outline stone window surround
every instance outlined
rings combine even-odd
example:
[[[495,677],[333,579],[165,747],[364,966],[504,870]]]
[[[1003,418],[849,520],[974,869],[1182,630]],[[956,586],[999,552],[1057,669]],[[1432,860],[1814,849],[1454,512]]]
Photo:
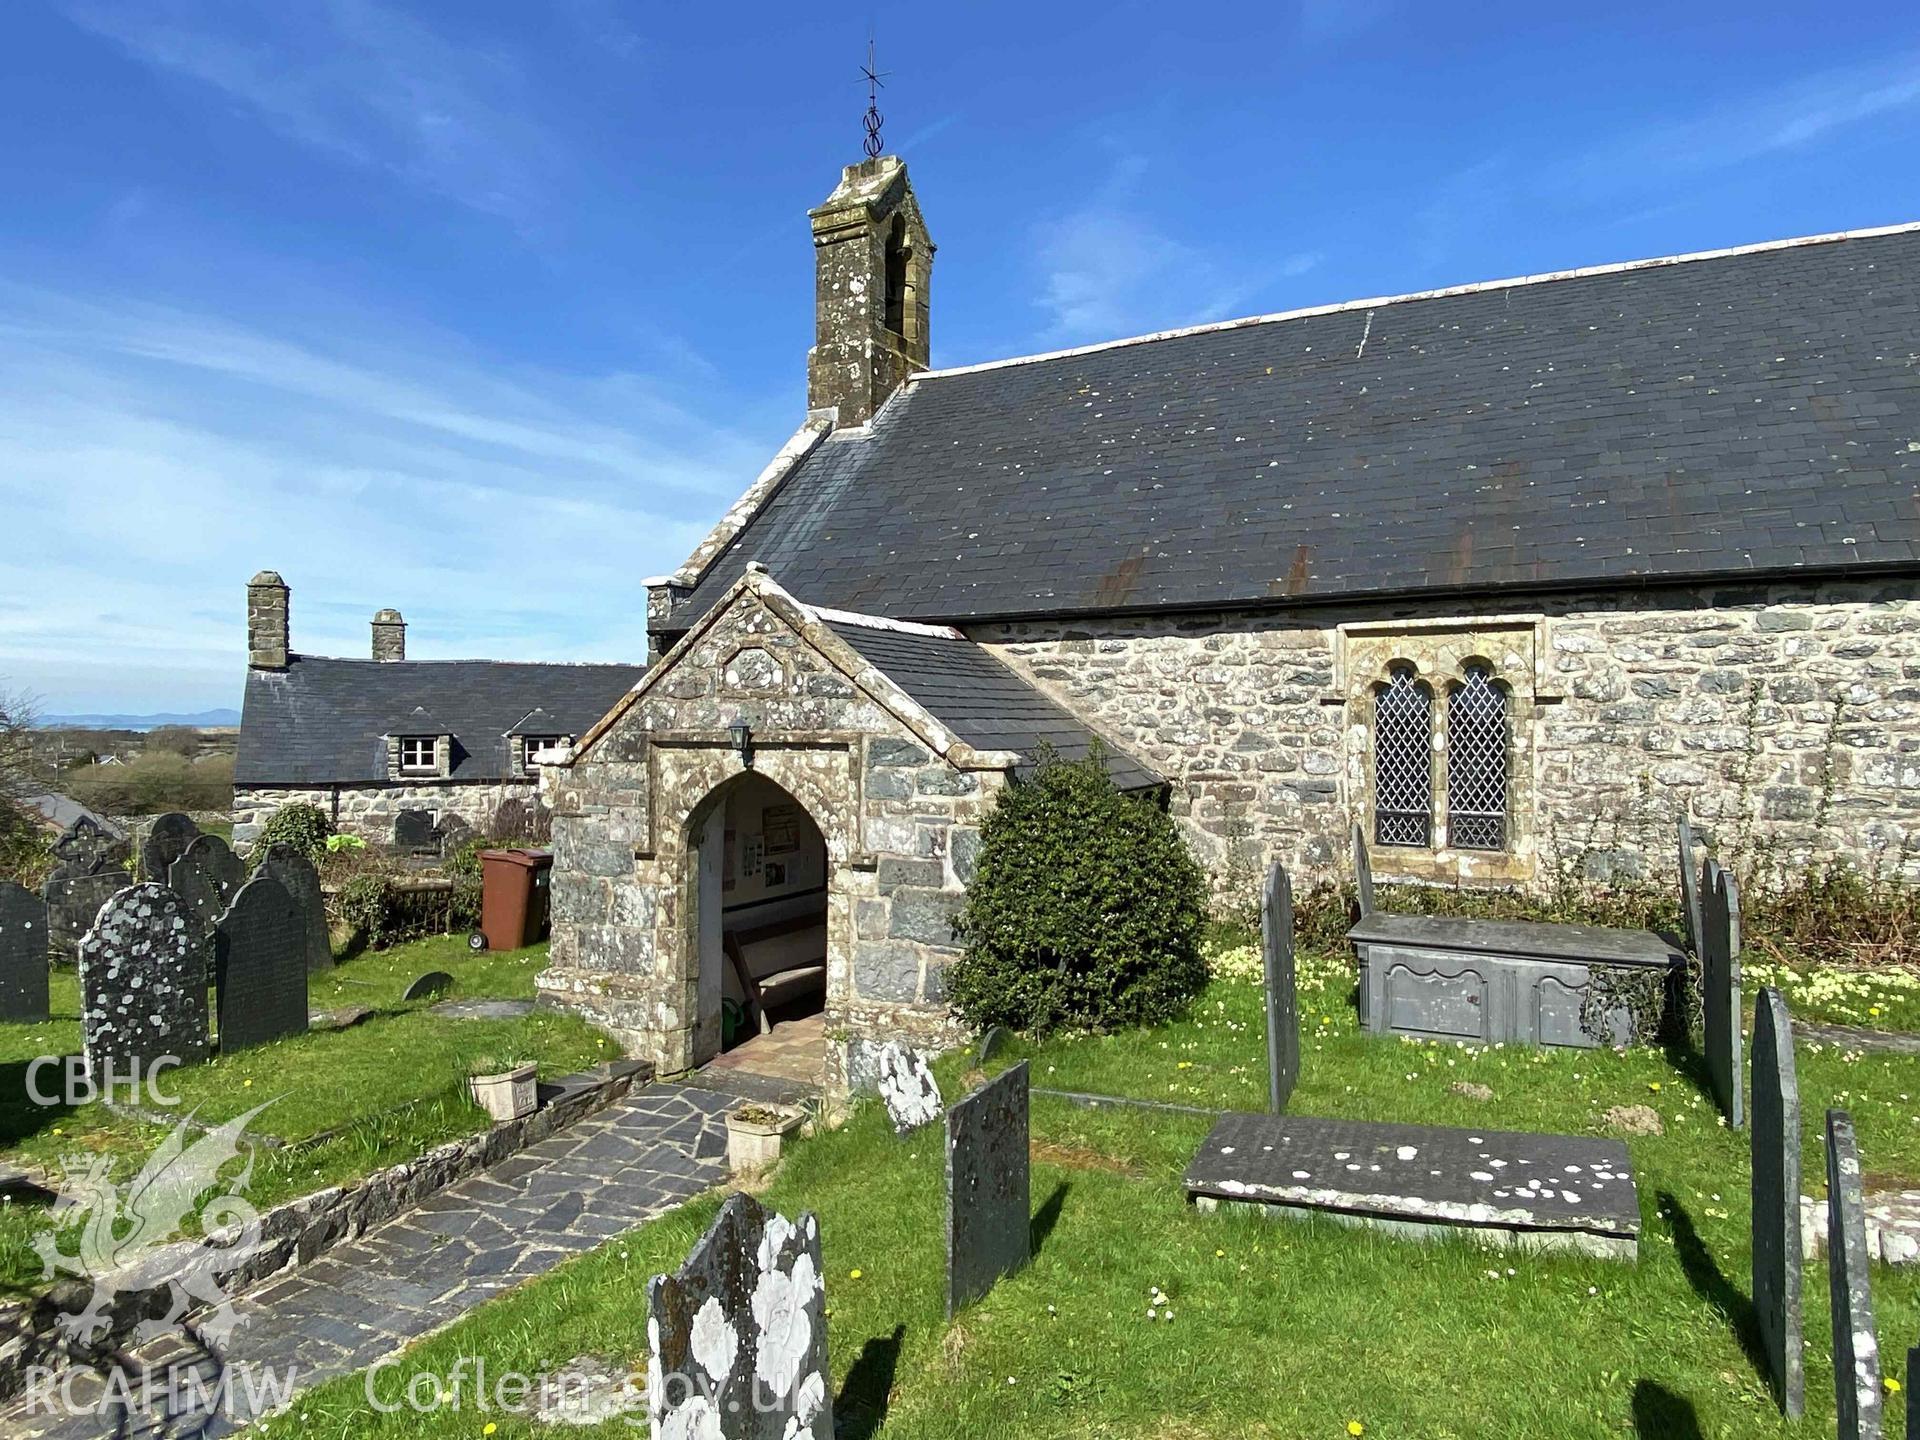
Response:
[[[1322,694],[1322,704],[1342,706],[1345,712],[1345,772],[1353,820],[1361,827],[1376,875],[1437,883],[1526,883],[1536,873],[1534,734],[1538,707],[1562,698],[1547,670],[1550,655],[1546,616],[1534,614],[1345,623],[1336,627],[1334,689]],[[1484,663],[1506,694],[1511,735],[1508,780],[1509,837],[1507,849],[1499,852],[1451,847],[1447,838],[1447,701],[1453,688],[1465,680],[1468,663]],[[1374,696],[1396,665],[1407,665],[1433,693],[1433,838],[1428,849],[1374,844],[1372,736]]]
[[[519,775],[536,776],[540,773],[540,767],[533,757],[542,750],[571,744],[572,737],[559,734],[516,734],[508,736],[510,749],[509,764],[511,773]]]
[[[386,737],[389,780],[396,781],[451,777],[452,737],[449,733],[433,735],[390,735]],[[405,760],[410,746],[417,747],[427,742],[432,744],[432,760],[429,766]]]

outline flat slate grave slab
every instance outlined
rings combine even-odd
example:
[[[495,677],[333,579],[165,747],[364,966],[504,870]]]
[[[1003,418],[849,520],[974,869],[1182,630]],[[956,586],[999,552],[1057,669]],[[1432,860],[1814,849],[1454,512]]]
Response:
[[[1569,1249],[1608,1258],[1635,1259],[1641,1221],[1627,1147],[1618,1140],[1231,1112],[1219,1120],[1187,1170],[1184,1182],[1189,1198],[1204,1209],[1227,1203],[1256,1205],[1293,1218],[1312,1213],[1422,1239],[1463,1234],[1492,1245],[1534,1249]]]

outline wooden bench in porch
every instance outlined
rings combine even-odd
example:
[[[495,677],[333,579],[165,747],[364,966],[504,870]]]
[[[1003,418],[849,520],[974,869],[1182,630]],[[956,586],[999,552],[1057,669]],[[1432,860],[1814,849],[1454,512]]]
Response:
[[[723,933],[722,945],[762,1035],[772,1029],[771,1013],[817,997],[823,999],[826,987],[826,925],[824,915],[809,915]],[[809,937],[818,941],[799,947],[800,960],[782,962],[777,967],[757,974],[751,961],[751,951],[771,943],[793,940],[797,937]]]

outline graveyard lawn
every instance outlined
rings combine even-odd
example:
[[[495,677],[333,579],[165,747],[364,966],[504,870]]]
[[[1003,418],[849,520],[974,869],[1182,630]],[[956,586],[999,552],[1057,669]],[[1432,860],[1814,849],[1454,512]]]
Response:
[[[547,1011],[509,1020],[455,1019],[430,1014],[431,1001],[406,1002],[400,997],[413,979],[440,969],[457,977],[446,998],[534,999],[533,978],[546,963],[546,947],[470,956],[462,937],[437,937],[358,957],[310,980],[310,1009],[317,1013],[364,1006],[371,1015],[345,1030],[321,1029],[165,1073],[159,1087],[180,1105],[163,1108],[144,1098],[136,1111],[95,1102],[75,1109],[35,1106],[26,1094],[25,1067],[38,1056],[75,1054],[80,1050],[79,989],[72,969],[55,968],[51,991],[53,1020],[41,1025],[0,1025],[0,1166],[58,1175],[73,1155],[113,1155],[115,1179],[125,1183],[184,1115],[214,1125],[266,1103],[248,1130],[287,1143],[257,1150],[248,1199],[260,1208],[353,1180],[485,1127],[488,1119],[466,1094],[469,1062],[483,1056],[536,1059],[543,1077],[556,1077],[617,1056],[614,1044],[575,1016]],[[46,1224],[44,1208],[0,1201],[0,1286],[39,1287],[43,1267],[32,1246]],[[42,1091],[59,1089],[51,1069],[39,1079]]]
[[[1612,1106],[1647,1106],[1665,1133],[1629,1136],[1644,1225],[1639,1263],[1508,1254],[1451,1242],[1426,1248],[1336,1226],[1191,1211],[1179,1177],[1212,1122],[1205,1116],[1117,1107],[1087,1110],[1037,1092],[1045,1088],[1094,1090],[1192,1106],[1263,1107],[1265,1081],[1260,989],[1253,978],[1217,978],[1186,1020],[1157,1030],[1008,1046],[989,1067],[1031,1060],[1035,1262],[948,1323],[945,1318],[943,1153],[937,1126],[897,1140],[876,1103],[793,1149],[761,1198],[784,1212],[821,1214],[840,1433],[855,1436],[1316,1437],[1723,1437],[1832,1435],[1834,1420],[1824,1261],[1806,1267],[1807,1419],[1780,1420],[1752,1356],[1747,1137],[1721,1126],[1692,1065],[1655,1052],[1475,1051],[1360,1035],[1351,1005],[1352,965],[1303,955],[1299,995],[1304,1049],[1293,1113],[1579,1134],[1611,1134],[1601,1117]],[[490,1304],[379,1374],[383,1402],[419,1371],[447,1377],[459,1356],[483,1358],[487,1374],[538,1373],[587,1352],[645,1371],[645,1282],[677,1267],[716,1210],[712,1196]],[[1920,1060],[1800,1046],[1806,1190],[1822,1194],[1821,1134],[1828,1105],[1852,1109],[1868,1176],[1920,1177]],[[375,1412],[357,1376],[320,1388],[295,1406],[302,1435],[470,1437],[491,1421],[496,1440],[561,1433],[501,1411]],[[1902,1383],[1905,1349],[1920,1339],[1920,1273],[1873,1267],[1881,1351]],[[965,1092],[963,1055],[936,1067],[948,1102]],[[1902,1393],[1888,1403],[1888,1434],[1901,1434]],[[1491,1089],[1491,1100],[1455,1091],[1462,1082]]]

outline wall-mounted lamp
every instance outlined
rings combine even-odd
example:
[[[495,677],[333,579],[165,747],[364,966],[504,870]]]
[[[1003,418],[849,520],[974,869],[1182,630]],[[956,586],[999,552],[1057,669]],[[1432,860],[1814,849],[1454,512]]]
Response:
[[[747,723],[741,721],[729,726],[729,732],[733,745],[745,768],[752,768],[751,731]]]

